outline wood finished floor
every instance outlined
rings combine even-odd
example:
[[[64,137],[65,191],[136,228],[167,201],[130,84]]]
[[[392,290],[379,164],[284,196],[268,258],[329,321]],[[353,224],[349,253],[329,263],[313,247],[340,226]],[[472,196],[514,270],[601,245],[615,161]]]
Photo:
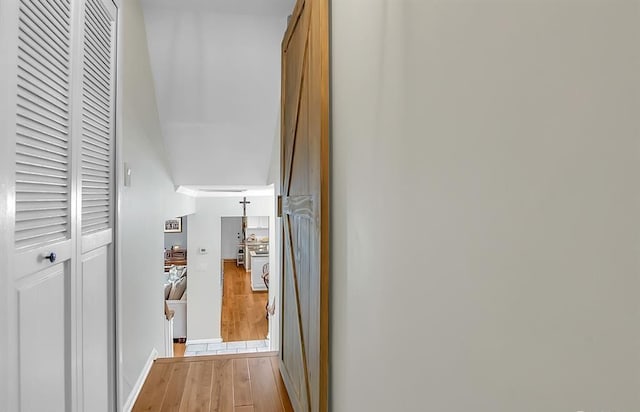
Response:
[[[234,262],[224,262],[224,292],[222,306],[221,333],[224,342],[258,340],[265,339],[268,333],[268,322],[265,309],[268,299],[268,292],[253,292],[251,288],[250,273],[245,271],[244,266],[237,267]]]
[[[174,357],[184,357],[185,352],[186,348],[186,344],[184,343],[174,343],[173,345],[174,353]]]
[[[277,353],[226,355],[159,359],[155,361],[132,411],[137,411],[216,412],[293,412],[292,407],[279,371]]]

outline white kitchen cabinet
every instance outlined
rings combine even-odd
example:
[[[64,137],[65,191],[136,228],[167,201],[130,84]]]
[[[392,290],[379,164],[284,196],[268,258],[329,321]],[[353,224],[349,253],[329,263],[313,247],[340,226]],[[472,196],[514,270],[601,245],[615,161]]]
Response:
[[[254,228],[258,226],[259,222],[259,217],[255,216],[247,216],[247,228]]]
[[[268,228],[269,226],[269,217],[267,216],[247,216],[247,229],[255,229],[259,228],[261,229]]]
[[[266,291],[267,288],[262,278],[264,265],[269,263],[269,254],[256,254],[256,252],[250,252],[251,256],[251,286],[253,291]]]
[[[246,242],[244,247],[245,253],[244,252],[245,258],[245,269],[248,273],[251,270],[253,262],[252,261],[254,254],[251,253],[258,252],[269,252],[269,247],[268,243],[262,242]]]

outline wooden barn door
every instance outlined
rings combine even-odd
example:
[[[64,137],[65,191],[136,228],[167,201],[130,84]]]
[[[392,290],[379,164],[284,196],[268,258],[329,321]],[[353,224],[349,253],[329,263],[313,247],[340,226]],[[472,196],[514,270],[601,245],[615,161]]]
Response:
[[[281,371],[295,411],[326,411],[328,398],[328,289],[329,282],[328,203],[329,116],[328,88],[328,0],[298,0],[283,41],[282,60],[282,135],[281,212],[283,227],[282,265],[283,271],[282,294]]]

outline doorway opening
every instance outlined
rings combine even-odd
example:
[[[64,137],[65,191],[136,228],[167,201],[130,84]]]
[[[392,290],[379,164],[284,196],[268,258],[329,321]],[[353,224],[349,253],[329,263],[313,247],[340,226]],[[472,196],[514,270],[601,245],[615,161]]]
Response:
[[[276,204],[275,187],[270,186],[246,192],[247,196],[237,196],[236,192],[210,194],[202,190],[196,200],[192,214],[166,221],[175,233],[165,233],[164,268],[161,279],[155,278],[153,287],[164,287],[165,331],[166,344],[164,357],[274,351],[279,349],[280,302],[279,245],[281,223],[275,216]]]
[[[270,216],[244,216],[221,216],[220,221],[220,230],[221,286],[222,298],[220,322],[220,330],[221,342],[204,344],[200,343],[187,344],[184,356],[265,352],[273,350],[269,335],[270,319],[276,312],[270,303],[269,283],[270,273]]]
[[[164,270],[162,278],[164,285],[164,310],[165,320],[164,324],[165,352],[167,356],[183,356],[186,348],[187,330],[187,310],[188,240],[188,216],[182,216],[165,220],[164,231]]]

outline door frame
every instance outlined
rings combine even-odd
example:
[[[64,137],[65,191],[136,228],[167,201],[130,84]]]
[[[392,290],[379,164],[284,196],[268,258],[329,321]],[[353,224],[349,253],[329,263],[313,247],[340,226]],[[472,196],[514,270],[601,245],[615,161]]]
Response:
[[[255,216],[268,217],[269,221],[269,246],[270,256],[269,261],[271,274],[277,275],[276,280],[279,280],[282,276],[277,266],[271,263],[279,264],[280,246],[277,240],[279,237],[279,220],[277,219],[275,205],[277,198],[274,186],[273,192],[269,197],[273,197],[274,205],[272,211],[268,216],[264,215],[250,215]],[[268,328],[267,332],[269,337],[270,351],[278,351],[280,343],[280,332],[279,327],[281,320],[280,310],[276,310],[275,314],[268,319]],[[272,303],[273,299],[280,300],[276,291],[279,291],[280,285],[277,281],[272,283],[275,287],[270,286],[267,292],[268,305]],[[225,259],[222,255],[222,221],[226,218],[242,218],[242,215],[224,214],[220,216],[220,242],[221,260],[224,264]],[[222,336],[222,305],[224,298],[223,294],[224,290],[224,280],[221,279],[221,308],[220,306],[221,338]],[[244,256],[245,262],[243,268],[246,272],[246,265],[247,255]]]
[[[0,136],[15,134],[17,83],[17,47],[18,25],[18,8],[16,0],[0,1],[0,53],[3,57],[0,61]],[[15,262],[13,236],[15,228],[15,176],[13,172],[15,163],[15,140],[2,137],[0,141],[0,250],[0,269],[0,281],[5,285],[13,282],[9,275],[14,272]],[[4,327],[4,333],[0,335],[0,371],[0,410],[18,410],[18,383],[15,378],[18,372],[18,349],[15,343],[18,329],[13,310],[17,305],[16,294],[5,286],[0,293],[0,321]]]
[[[125,166],[123,155],[123,119],[122,98],[124,89],[122,72],[123,68],[123,23],[124,7],[123,0],[112,0],[117,7],[116,30],[116,65],[115,113],[114,170],[114,221],[113,252],[114,276],[111,285],[113,289],[109,295],[112,306],[109,310],[113,324],[109,325],[111,349],[110,353],[113,357],[110,361],[110,380],[113,386],[110,393],[115,405],[114,411],[123,411],[124,403],[128,397],[124,392],[124,377],[121,363],[123,358],[123,333],[122,328],[123,311],[122,298],[123,294],[122,285],[122,250],[121,245],[122,227],[120,218],[122,193],[124,185]]]
[[[108,311],[110,315],[108,319],[109,355],[109,381],[111,386],[109,390],[110,400],[110,409],[114,411],[121,411],[125,399],[122,395],[122,379],[120,363],[122,356],[122,346],[121,319],[122,313],[120,299],[122,295],[120,277],[122,273],[120,262],[121,254],[121,245],[120,206],[121,192],[124,180],[122,161],[122,148],[123,144],[122,121],[123,117],[122,106],[122,99],[123,83],[122,79],[123,57],[123,46],[122,26],[124,5],[122,0],[111,0],[115,5],[117,10],[115,22],[116,30],[115,82],[114,121],[114,131],[113,192],[114,199],[113,206],[113,244],[110,262],[112,266],[112,277],[108,285]]]
[[[220,292],[220,336],[223,342],[228,342],[224,340],[223,327],[224,302],[225,298],[224,294],[225,286],[225,282],[229,282],[229,279],[225,279],[224,266],[227,262],[229,258],[223,256],[223,245],[224,241],[223,234],[223,225],[225,219],[240,219],[240,237],[242,237],[243,215],[233,214],[224,214],[220,216],[220,229],[219,233],[220,243],[220,251],[221,269],[219,274]],[[248,255],[245,249],[243,256],[244,262],[241,269],[245,275],[249,276],[249,281],[251,285],[252,276],[250,272],[246,270]],[[271,326],[271,321],[270,317],[267,321],[267,334],[269,333]],[[269,236],[272,229],[270,226],[269,231]],[[269,295],[269,290],[267,290],[267,298]],[[238,247],[236,245],[236,256]],[[248,215],[243,217],[250,217]]]

